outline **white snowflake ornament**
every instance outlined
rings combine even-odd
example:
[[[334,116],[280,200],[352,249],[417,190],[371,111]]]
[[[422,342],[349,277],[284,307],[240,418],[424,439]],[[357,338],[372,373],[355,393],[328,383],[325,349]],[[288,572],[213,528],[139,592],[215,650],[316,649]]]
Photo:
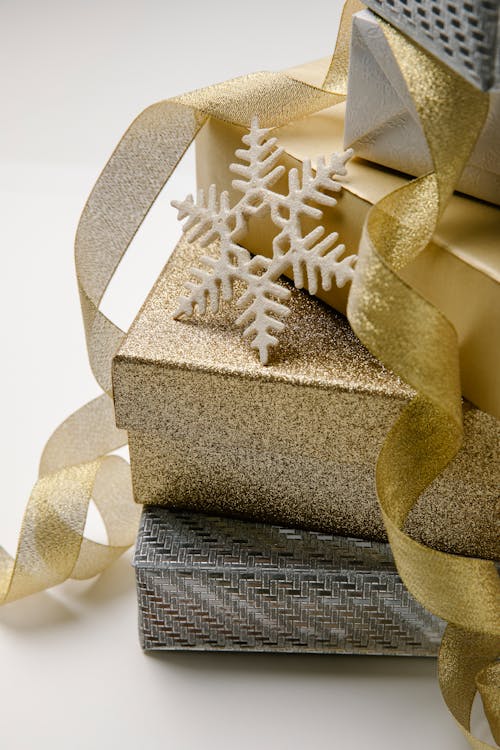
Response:
[[[324,213],[311,202],[324,206],[335,206],[338,201],[329,193],[341,191],[341,184],[333,179],[335,175],[346,175],[345,164],[353,153],[352,149],[318,160],[315,174],[309,160],[304,161],[301,178],[295,167],[288,172],[288,191],[284,196],[271,188],[286,171],[278,162],[284,152],[268,129],[260,128],[254,117],[249,133],[241,138],[246,147],[234,152],[240,163],[231,163],[230,170],[239,177],[231,185],[243,195],[231,208],[228,191],[223,191],[218,199],[216,186],[211,184],[206,201],[203,190],[198,191],[196,203],[191,195],[181,202],[173,200],[180,221],[186,219],[183,229],[189,242],[199,241],[203,248],[218,240],[219,246],[218,257],[203,256],[199,259],[204,268],[193,268],[189,271],[195,280],[185,282],[189,294],[180,298],[175,319],[190,318],[196,310],[203,316],[208,307],[217,314],[221,300],[228,301],[233,298],[235,281],[245,289],[235,304],[244,310],[235,323],[244,328],[243,336],[250,339],[252,348],[258,349],[262,365],[268,364],[270,348],[279,344],[275,335],[283,330],[289,311],[285,304],[291,293],[277,281],[284,272],[290,272],[296,287],[301,288],[307,283],[310,294],[316,294],[319,282],[324,290],[330,290],[334,278],[337,286],[342,287],[353,278],[356,255],[351,255],[339,260],[345,250],[344,244],[337,245],[338,236],[336,232],[324,236],[325,228],[319,225],[305,235],[300,221],[303,215],[320,221]],[[272,258],[256,255],[252,257],[248,251],[237,244],[246,230],[248,217],[268,209],[273,223],[279,230],[272,242]]]

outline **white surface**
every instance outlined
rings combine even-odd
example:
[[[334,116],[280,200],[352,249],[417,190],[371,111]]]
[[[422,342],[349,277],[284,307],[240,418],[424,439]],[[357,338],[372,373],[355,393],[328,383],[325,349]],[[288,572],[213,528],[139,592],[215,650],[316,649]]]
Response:
[[[88,369],[73,267],[72,242],[80,210],[98,172],[131,118],[152,101],[256,69],[281,68],[326,54],[333,45],[340,3],[324,0],[311,4],[254,0],[252,13],[234,1],[182,3],[120,0],[4,0],[0,5],[0,60],[3,81],[0,163],[2,273],[0,302],[3,322],[1,463],[3,503],[0,508],[1,542],[13,553],[27,495],[36,476],[37,461],[46,438],[62,419],[98,392]],[[105,747],[193,749],[353,747],[457,750],[467,747],[441,701],[432,660],[386,658],[237,656],[200,654],[144,656],[138,646],[133,572],[128,555],[96,581],[68,584],[0,609],[1,718],[0,744],[9,750]],[[192,183],[192,160],[188,159],[154,210],[120,272],[107,308],[123,326],[130,321],[174,244],[179,231],[169,199],[183,196]]]

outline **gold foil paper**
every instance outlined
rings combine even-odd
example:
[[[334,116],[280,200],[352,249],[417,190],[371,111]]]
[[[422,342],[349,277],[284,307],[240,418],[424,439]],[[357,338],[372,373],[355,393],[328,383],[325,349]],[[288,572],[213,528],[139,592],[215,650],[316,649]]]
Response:
[[[117,423],[128,431],[135,499],[139,502],[242,516],[370,538],[386,538],[375,490],[375,466],[385,435],[415,393],[370,355],[353,334],[345,318],[306,293],[291,287],[290,315],[270,365],[262,366],[240,336],[234,322],[237,315],[229,303],[218,313],[180,323],[172,318],[189,269],[206,250],[181,240],[115,358],[113,382]],[[417,539],[442,550],[493,558],[499,554],[497,533],[491,523],[495,510],[500,475],[490,449],[500,439],[500,423],[492,416],[465,405],[466,443],[457,458],[422,496],[408,519],[406,529]]]

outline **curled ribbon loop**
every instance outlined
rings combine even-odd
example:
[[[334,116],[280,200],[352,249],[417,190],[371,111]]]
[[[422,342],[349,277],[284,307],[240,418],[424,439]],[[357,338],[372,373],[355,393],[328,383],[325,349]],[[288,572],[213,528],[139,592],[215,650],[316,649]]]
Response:
[[[487,98],[384,22],[382,26],[416,105],[434,162],[434,170],[381,200],[370,212],[364,230],[356,276],[349,298],[348,316],[355,333],[372,352],[418,391],[386,439],[377,464],[377,489],[385,524],[398,569],[408,588],[423,604],[452,623],[445,633],[439,663],[441,686],[446,701],[472,746],[478,750],[488,747],[470,735],[470,712],[477,682],[493,732],[499,732],[498,671],[490,665],[499,649],[498,577],[492,562],[440,553],[415,542],[401,530],[418,496],[457,452],[462,436],[457,340],[452,326],[440,313],[400,279],[396,274],[426,246],[486,118]],[[115,270],[154,201],[185,152],[210,116],[246,128],[255,114],[264,127],[278,126],[324,109],[346,98],[351,15],[363,7],[358,0],[348,0],[344,8],[336,49],[322,88],[315,87],[282,73],[259,73],[220,84],[150,106],[134,121],[121,140],[97,182],[82,213],[75,244],[75,258],[90,364],[104,394],[74,414],[58,429],[45,448],[40,474],[23,521],[16,560],[0,553],[0,603],[52,586],[69,577],[93,577],[134,542],[138,511],[132,501],[128,466],[119,459],[105,455],[126,442],[126,435],[115,427],[111,397],[111,361],[125,333],[98,309]],[[98,505],[108,529],[109,545],[99,545],[83,538],[86,513],[91,496]]]
[[[119,457],[102,455],[103,448],[109,451],[123,444],[127,435],[114,427],[112,401],[104,394],[82,408],[62,424],[47,443],[40,467],[40,476],[33,489],[24,515],[16,557],[12,559],[4,550],[0,549],[0,602],[5,603],[54,586],[69,578],[79,579],[92,577],[103,571],[133,543],[136,535],[139,514],[132,497],[129,464]],[[83,537],[88,508],[91,498],[99,510],[107,532],[108,544],[101,544]]]

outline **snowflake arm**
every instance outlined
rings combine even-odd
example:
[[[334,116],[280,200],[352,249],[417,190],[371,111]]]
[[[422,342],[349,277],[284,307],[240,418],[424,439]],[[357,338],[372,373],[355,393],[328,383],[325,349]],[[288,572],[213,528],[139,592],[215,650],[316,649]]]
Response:
[[[249,133],[242,137],[242,141],[248,148],[236,150],[235,155],[242,163],[234,163],[230,165],[230,171],[241,177],[232,181],[232,187],[242,193],[243,197],[239,203],[244,213],[248,215],[260,210],[268,197],[270,189],[285,172],[285,167],[278,164],[284,152],[283,148],[277,146],[277,139],[268,135],[270,131],[266,128],[259,128],[257,118],[253,118]]]
[[[251,347],[259,351],[260,360],[263,365],[268,364],[270,348],[277,345],[278,340],[271,332],[281,332],[284,328],[283,319],[288,316],[290,311],[282,302],[287,302],[290,296],[290,291],[270,278],[267,272],[272,262],[268,259],[256,256],[245,266],[247,289],[237,302],[237,306],[245,309],[236,321],[237,325],[244,327],[243,337],[251,339]],[[264,269],[264,273],[258,272]]]
[[[284,230],[298,224],[301,215],[306,215],[314,219],[321,219],[323,215],[321,209],[308,204],[313,203],[334,208],[337,202],[336,198],[328,193],[339,192],[342,188],[342,184],[333,179],[333,175],[345,175],[347,172],[345,164],[353,156],[353,150],[349,149],[341,154],[332,154],[328,162],[324,157],[318,157],[316,170],[314,174],[310,159],[304,160],[302,170],[302,181],[296,168],[290,169],[288,177],[288,192],[285,196],[275,193],[270,197],[271,216],[275,225]]]
[[[275,277],[291,269],[295,285],[300,289],[307,285],[311,294],[318,293],[318,279],[325,292],[331,288],[333,279],[340,288],[353,278],[356,256],[352,255],[339,260],[345,249],[345,245],[336,245],[338,234],[334,232],[323,237],[325,231],[322,226],[318,226],[304,236],[300,217],[307,216],[319,220],[323,214],[318,205],[335,206],[338,200],[330,193],[341,191],[341,183],[333,179],[336,174],[346,175],[345,164],[354,152],[350,149],[341,154],[332,154],[329,160],[318,158],[315,174],[309,160],[304,160],[301,180],[297,169],[290,170],[288,180],[288,192],[285,196],[274,194],[271,200],[271,218],[280,231],[273,240],[273,263],[269,271]]]
[[[302,188],[302,193],[301,197],[303,201],[312,201],[321,205],[330,206],[336,205],[336,199],[332,196],[327,195],[330,192],[340,192],[342,188],[342,184],[332,178],[334,175],[345,176],[347,172],[345,165],[354,153],[352,149],[348,149],[341,154],[333,153],[327,162],[324,156],[317,159],[316,171],[313,173],[310,160],[305,160],[303,165]]]
[[[314,295],[318,293],[318,277],[322,290],[329,291],[332,287],[333,278],[336,284],[340,288],[353,278],[356,255],[351,255],[339,260],[345,251],[345,245],[341,244],[337,245],[338,233],[332,232],[322,239],[324,232],[323,227],[317,227],[304,237],[297,239],[287,256],[291,264],[294,281],[297,288],[307,287],[310,293]],[[304,273],[307,279],[305,282]]]
[[[197,308],[199,315],[205,314],[208,304],[212,313],[218,313],[221,300],[228,301],[233,297],[233,285],[236,280],[245,280],[244,269],[251,259],[250,253],[243,248],[233,243],[221,248],[221,253],[218,258],[203,256],[200,261],[206,269],[192,267],[189,272],[197,280],[184,282],[189,295],[180,297],[178,307],[174,314],[174,319],[191,318]]]
[[[208,192],[208,198],[205,204],[204,190],[200,189],[197,194],[196,203],[190,194],[183,202],[172,201],[172,206],[178,210],[178,220],[185,220],[183,230],[189,243],[199,240],[201,245],[205,247],[218,238],[222,240],[230,241],[238,235],[244,226],[243,218],[238,211],[231,209],[228,191],[223,191],[217,201],[216,185],[211,185]]]

